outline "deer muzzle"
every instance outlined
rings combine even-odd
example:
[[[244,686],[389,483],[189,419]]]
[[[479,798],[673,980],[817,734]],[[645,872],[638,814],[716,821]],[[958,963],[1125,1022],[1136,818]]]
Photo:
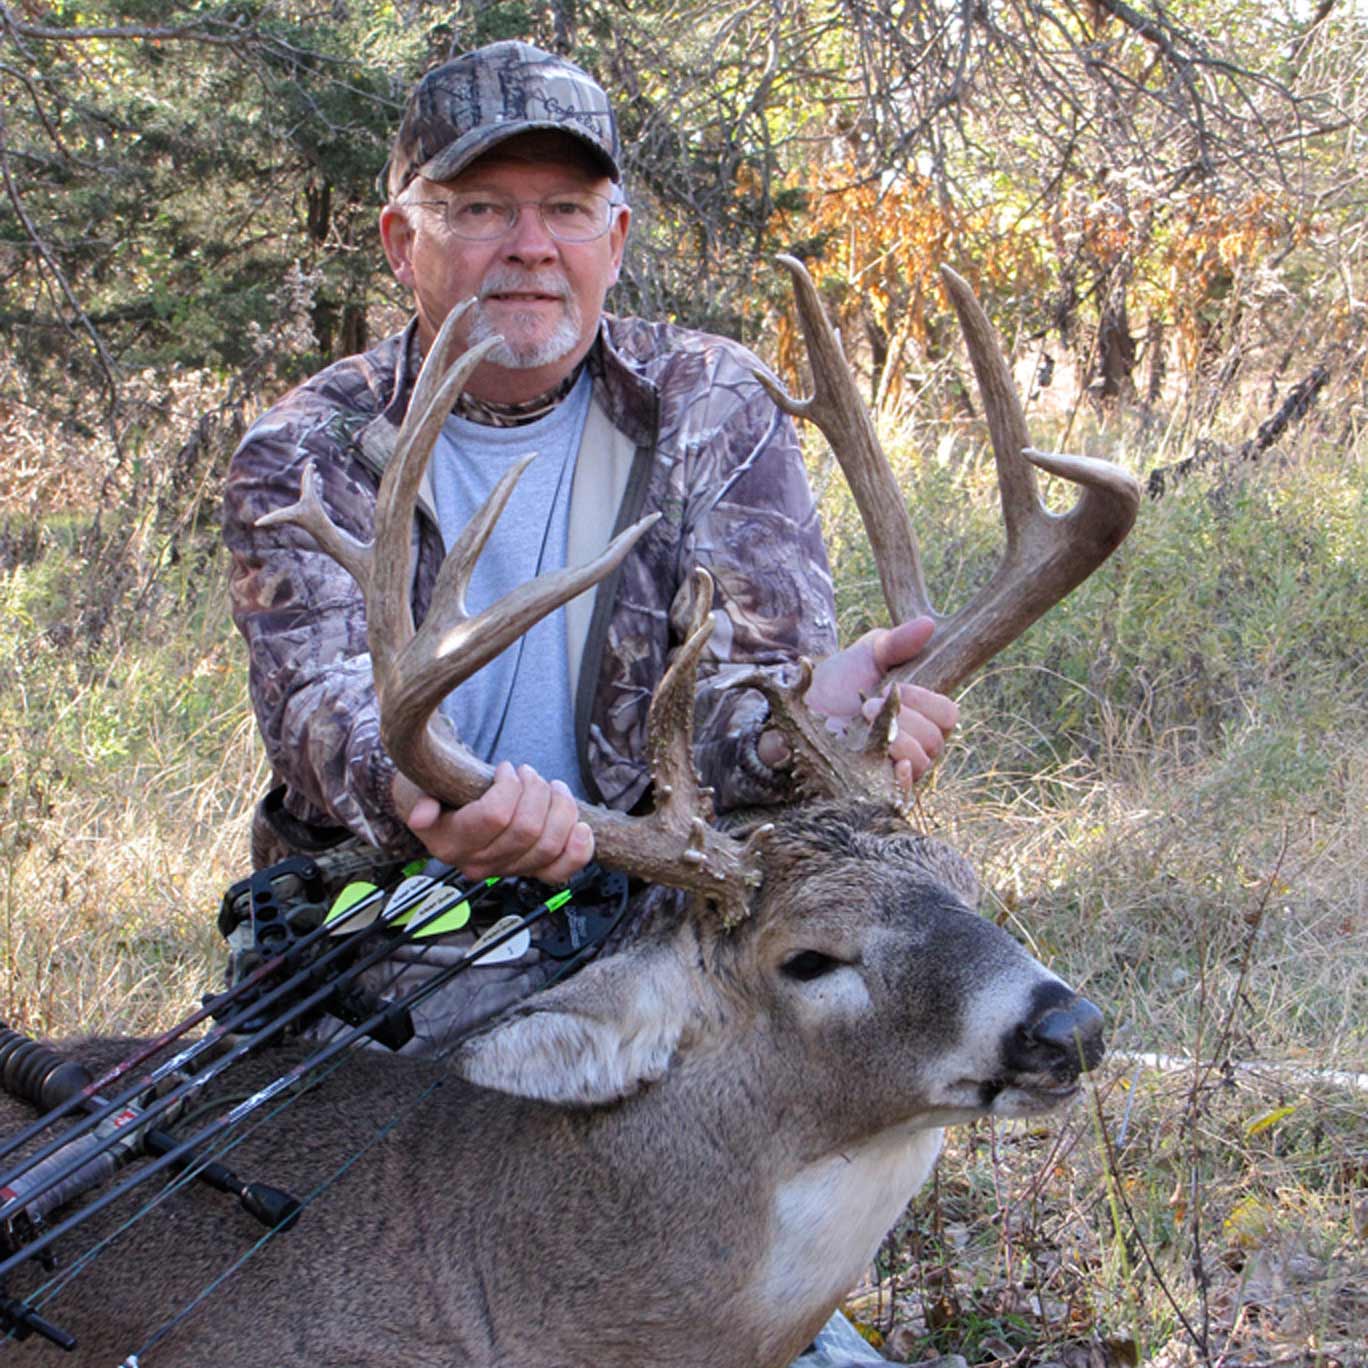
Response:
[[[1000,1111],[1008,1093],[1016,1104],[1028,1099],[1044,1109],[1075,1094],[1080,1075],[1098,1066],[1105,1052],[1101,1012],[1093,1003],[1075,994],[1057,981],[1037,989],[1030,1016],[1009,1033],[1003,1044],[1004,1073],[995,1083],[994,1111]]]

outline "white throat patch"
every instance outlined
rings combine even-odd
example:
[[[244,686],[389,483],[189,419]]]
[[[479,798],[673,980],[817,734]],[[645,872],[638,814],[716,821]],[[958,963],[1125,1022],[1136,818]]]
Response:
[[[750,1305],[774,1309],[774,1323],[764,1330],[775,1335],[792,1326],[799,1312],[829,1307],[852,1288],[874,1258],[881,1240],[929,1175],[941,1150],[942,1130],[900,1127],[807,1166],[779,1186],[773,1204],[773,1239],[767,1259],[756,1275],[756,1297],[746,1299]]]

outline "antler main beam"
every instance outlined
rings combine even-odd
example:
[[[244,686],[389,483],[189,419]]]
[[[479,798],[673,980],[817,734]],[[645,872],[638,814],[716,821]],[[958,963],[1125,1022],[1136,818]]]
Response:
[[[811,420],[828,440],[853,495],[875,555],[886,604],[895,624],[933,611],[924,580],[917,543],[904,496],[881,449],[871,416],[860,398],[836,331],[829,321],[809,273],[797,258],[781,254],[777,259],[791,275],[812,376],[813,395],[797,400],[762,371],[755,375],[779,407],[792,416]]]
[[[834,331],[805,267],[793,257],[778,258],[793,277],[800,319],[814,374],[812,399],[795,400],[767,377],[760,377],[778,404],[793,415],[812,419],[827,438],[849,483],[873,549],[887,605],[894,624],[925,613],[938,621],[930,645],[919,657],[889,678],[946,692],[960,684],[1094,571],[1124,539],[1136,518],[1140,492],[1136,479],[1119,467],[1096,458],[1044,454],[1032,448],[1020,402],[994,331],[966,281],[947,267],[940,268],[944,285],[958,316],[981,393],[995,457],[1006,535],[1004,554],[987,584],[963,607],[947,617],[933,611],[905,501],[877,439]],[[1068,514],[1052,515],[1039,498],[1035,467],[1082,486],[1082,494]]]
[[[1096,458],[1039,452],[1030,444],[1024,413],[999,341],[966,280],[944,266],[941,275],[958,316],[981,393],[997,469],[1006,534],[1004,554],[989,582],[961,609],[940,626],[927,651],[903,671],[903,680],[944,691],[953,688],[1002,650],[1099,567],[1129,534],[1138,512],[1141,488],[1133,476],[1114,464]],[[1070,481],[1082,490],[1068,513],[1052,514],[1041,501],[1033,466]]]

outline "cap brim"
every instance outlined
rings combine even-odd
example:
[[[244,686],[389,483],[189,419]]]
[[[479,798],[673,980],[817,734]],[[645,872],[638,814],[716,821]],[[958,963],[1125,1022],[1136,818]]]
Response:
[[[415,170],[414,174],[433,181],[452,180],[477,159],[505,140],[528,132],[549,131],[563,134],[575,139],[614,182],[621,182],[621,172],[614,159],[598,142],[563,122],[553,121],[511,121],[476,129],[450,144]]]

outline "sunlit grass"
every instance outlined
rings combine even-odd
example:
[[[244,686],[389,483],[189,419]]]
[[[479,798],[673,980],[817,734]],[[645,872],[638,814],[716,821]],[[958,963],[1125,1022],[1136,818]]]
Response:
[[[921,821],[958,843],[985,880],[984,909],[1105,1008],[1112,1050],[1087,1103],[1050,1125],[976,1126],[953,1133],[938,1178],[885,1248],[880,1280],[852,1305],[897,1359],[959,1352],[971,1363],[1114,1365],[1368,1364],[1364,1178],[1368,1100],[1368,496],[1363,452],[1307,447],[1273,464],[1207,472],[1143,509],[1135,533],[1115,559],[968,686],[958,742],[922,799]],[[901,469],[938,606],[953,611],[986,577],[1002,537],[989,460],[960,433]],[[844,492],[832,489],[827,502],[846,553],[838,561],[843,622],[850,633],[881,620],[876,578]],[[1174,454],[1125,444],[1107,452],[1141,474]]]
[[[1368,1071],[1368,481],[1361,451],[1311,445],[1276,463],[1203,475],[1143,509],[1135,534],[1114,561],[969,684],[956,744],[923,796],[920,820],[971,855],[985,883],[984,909],[1105,1008],[1113,1051],[1086,1103],[1049,1124],[971,1127],[954,1134],[938,1177],[884,1250],[880,1280],[852,1308],[905,1359],[960,1352],[973,1364],[1363,1365],[1368,1094],[1334,1076]],[[248,870],[248,813],[268,780],[246,699],[244,655],[225,611],[223,557],[202,514],[214,504],[212,475],[194,471],[192,503],[94,536],[79,518],[11,534],[0,589],[0,971],[5,1019],[27,1031],[57,1034],[164,1027],[197,1005],[222,972],[214,915],[224,888]],[[938,604],[953,609],[985,578],[1001,537],[990,465],[968,429],[925,434],[899,460]],[[847,636],[880,619],[873,569],[846,500],[831,486],[824,501]],[[1139,474],[1172,455],[1126,433],[1119,456]],[[1075,445],[1096,449],[1106,434],[1079,431]]]

